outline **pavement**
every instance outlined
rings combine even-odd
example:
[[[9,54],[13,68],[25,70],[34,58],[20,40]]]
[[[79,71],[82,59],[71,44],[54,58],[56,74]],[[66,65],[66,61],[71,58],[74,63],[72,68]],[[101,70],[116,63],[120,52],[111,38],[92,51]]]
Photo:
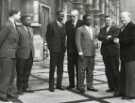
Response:
[[[29,84],[31,88],[34,92],[32,93],[26,93],[20,96],[19,99],[25,103],[135,103],[135,101],[134,99],[130,100],[124,100],[120,98],[122,97],[113,97],[113,93],[106,93],[105,90],[108,89],[107,82],[105,75],[104,69],[104,65],[102,61],[102,58],[99,52],[100,51],[97,51],[95,61],[94,80],[94,87],[98,89],[98,92],[86,91],[86,93],[85,94],[81,94],[75,89],[71,90],[67,90],[61,91],[56,89],[55,92],[49,92],[48,89],[49,70],[49,58],[43,61],[38,62],[34,62],[33,68],[32,71],[30,78]],[[65,57],[64,70],[63,85],[64,87],[68,86],[68,81],[67,66],[67,62]],[[10,102],[1,102],[0,100],[0,103],[12,103]],[[56,75],[55,76],[56,78]]]

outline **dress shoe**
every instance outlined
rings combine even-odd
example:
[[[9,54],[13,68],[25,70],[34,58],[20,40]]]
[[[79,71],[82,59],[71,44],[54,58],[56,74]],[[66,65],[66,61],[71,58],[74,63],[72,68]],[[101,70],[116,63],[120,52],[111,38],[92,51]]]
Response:
[[[29,88],[25,89],[22,91],[28,93],[33,93],[34,91]]]
[[[93,88],[87,88],[88,91],[92,91],[97,92],[98,90],[92,87]]]
[[[85,89],[76,89],[82,94],[86,93],[85,92]]]
[[[116,97],[120,97],[122,95],[118,92],[114,92],[114,95],[112,96]]]
[[[7,98],[12,99],[17,99],[18,98],[18,94],[11,95],[9,94],[8,93]]]
[[[13,98],[9,100],[12,101],[14,103],[24,103],[19,99],[18,99]]]
[[[0,101],[7,102],[10,100],[6,97],[2,98],[4,97],[0,97]]]
[[[115,90],[111,89],[107,89],[106,92],[113,92]]]
[[[53,88],[49,88],[50,93],[51,92],[54,92],[56,90]]]
[[[135,99],[135,97],[131,97],[123,96],[122,99]]]
[[[68,90],[75,88],[75,86],[68,86],[67,89],[70,89]]]
[[[56,89],[62,90],[66,90],[62,87],[56,87]]]
[[[22,95],[23,93],[23,91],[18,91],[17,93],[18,95]]]

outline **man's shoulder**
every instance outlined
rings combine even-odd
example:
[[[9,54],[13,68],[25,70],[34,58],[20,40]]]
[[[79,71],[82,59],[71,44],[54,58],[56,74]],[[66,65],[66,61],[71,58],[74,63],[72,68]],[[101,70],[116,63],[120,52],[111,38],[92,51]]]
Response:
[[[83,26],[78,27],[79,30],[81,30],[85,27]]]
[[[67,20],[65,24],[68,24],[73,22],[71,20]]]
[[[101,30],[106,29],[106,26],[103,26],[99,29]]]
[[[76,21],[79,23],[83,23],[83,20],[78,19],[80,20]]]
[[[134,22],[130,22],[128,25],[130,26],[128,27],[132,27],[135,28],[135,23]]]
[[[47,24],[52,25],[54,24],[58,22],[55,20],[53,21],[51,21]]]
[[[84,26],[81,26],[76,29],[81,32],[84,31]]]
[[[52,21],[48,23],[48,27],[54,27],[54,25],[58,22],[54,21]]]

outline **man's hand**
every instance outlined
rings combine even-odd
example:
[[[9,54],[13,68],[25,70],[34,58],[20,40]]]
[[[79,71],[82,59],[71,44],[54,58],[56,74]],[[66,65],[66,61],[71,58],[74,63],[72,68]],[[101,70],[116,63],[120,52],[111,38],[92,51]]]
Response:
[[[119,38],[114,38],[113,42],[118,44],[119,42]]]
[[[106,37],[107,40],[111,38],[113,36],[109,35]]]
[[[82,52],[77,53],[79,54],[79,57],[82,61],[84,57],[83,52]]]

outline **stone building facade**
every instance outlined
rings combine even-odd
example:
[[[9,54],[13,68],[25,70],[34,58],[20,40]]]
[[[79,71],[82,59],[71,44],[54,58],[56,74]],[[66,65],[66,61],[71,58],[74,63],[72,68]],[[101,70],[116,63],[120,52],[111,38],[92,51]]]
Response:
[[[38,59],[43,59],[44,55],[43,53],[45,53],[42,51],[46,50],[46,45],[44,48],[45,37],[47,24],[50,23],[48,22],[55,19],[55,13],[58,8],[59,8],[60,4],[60,1],[62,0],[0,0],[0,28],[4,25],[8,18],[8,12],[13,8],[15,8],[21,10],[22,15],[25,14],[31,14],[33,17],[32,26],[34,30],[34,42],[36,53],[37,60]]]
[[[132,17],[135,23],[135,0],[120,0],[120,3],[121,7],[120,5],[121,11],[126,11],[130,12]]]
[[[120,13],[119,4],[119,0],[0,0],[0,28],[4,25],[8,18],[8,11],[13,8],[16,8],[21,10],[22,14],[31,14],[33,17],[32,27],[34,28],[34,32],[35,38],[38,43],[35,43],[36,47],[39,47],[39,43],[43,45],[39,48],[37,48],[37,50],[40,49],[40,52],[47,49],[44,49],[45,37],[47,26],[47,24],[51,21],[55,19],[55,14],[57,10],[63,10],[65,13],[65,21],[69,19],[69,15],[71,10],[74,9],[78,9],[80,13],[80,19],[82,19],[82,17],[85,13],[89,13],[93,15],[94,17],[94,19],[93,24],[95,25],[102,26],[104,23],[104,19],[102,18],[106,15],[111,15],[114,19],[115,23],[119,24],[119,11]],[[43,52],[42,52],[40,57],[43,57]],[[39,52],[38,50],[37,55]]]

